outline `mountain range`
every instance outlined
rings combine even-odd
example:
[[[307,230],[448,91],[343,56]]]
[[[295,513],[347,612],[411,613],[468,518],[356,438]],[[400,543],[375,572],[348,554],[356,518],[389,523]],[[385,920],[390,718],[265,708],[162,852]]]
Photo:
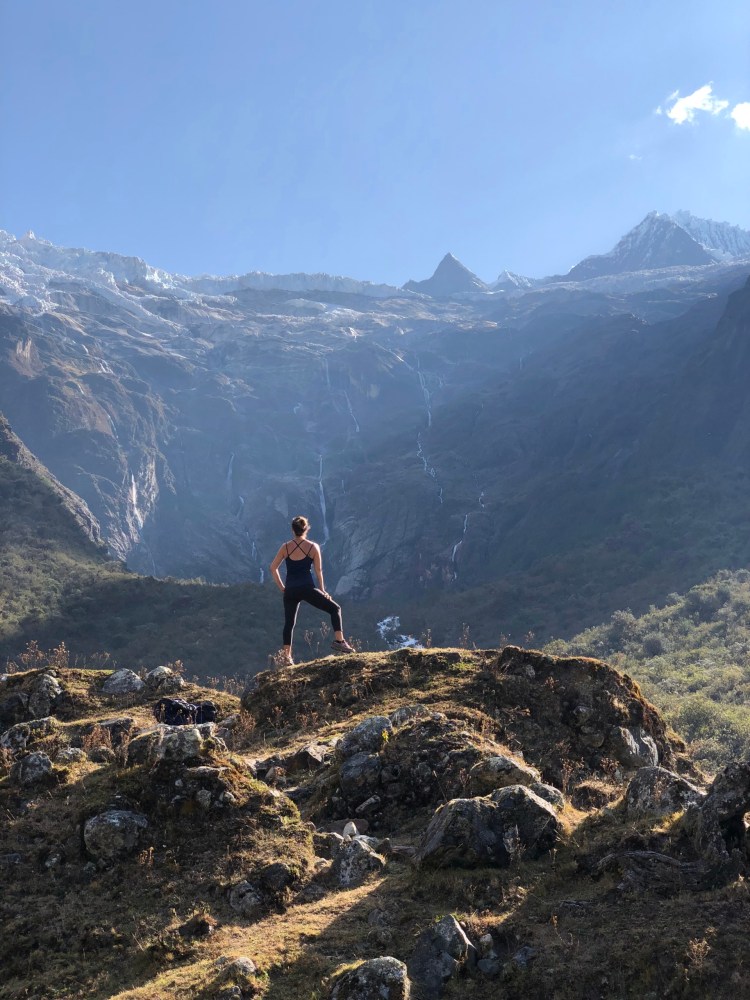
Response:
[[[651,213],[608,253],[581,261],[565,276],[533,280],[505,272],[489,287],[448,254],[430,279],[397,288],[324,275],[188,277],[166,273],[136,258],[57,247],[33,236],[0,236],[0,407],[23,444],[88,511],[112,555],[143,575],[269,586],[266,568],[295,513],[307,513],[324,551],[329,589],[368,610],[376,642],[375,621],[398,612],[406,629],[452,641],[467,624],[484,643],[500,621],[508,632],[558,633],[583,628],[621,606],[641,606],[750,557],[743,517],[743,456],[750,436],[742,391],[749,315],[750,234],[724,223]]]

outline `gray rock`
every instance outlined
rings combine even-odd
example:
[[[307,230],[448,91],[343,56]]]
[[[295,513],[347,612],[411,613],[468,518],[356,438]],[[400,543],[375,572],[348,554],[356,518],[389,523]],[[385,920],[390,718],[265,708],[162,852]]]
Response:
[[[499,755],[482,759],[469,770],[469,779],[471,792],[475,795],[485,795],[496,789],[517,784],[530,786],[541,781],[541,775],[536,769],[523,762],[504,755]]]
[[[461,865],[494,864],[506,867],[510,862],[510,856],[503,842],[503,832],[497,821],[497,806],[487,798],[453,799],[439,807],[434,814],[417,846],[414,860],[417,865],[430,864],[444,865],[449,864]]]
[[[0,736],[0,746],[15,753],[25,750],[27,746],[48,735],[57,727],[58,723],[51,717],[44,717],[27,722],[19,723],[11,727]]]
[[[30,714],[37,719],[49,716],[54,709],[59,703],[64,693],[63,688],[55,677],[50,674],[44,674],[36,683],[29,695],[28,708]]]
[[[455,799],[439,807],[433,816],[416,849],[414,861],[418,864],[450,864],[461,865],[492,864],[505,867],[520,856],[537,857],[554,846],[563,829],[553,807],[524,786],[516,785],[496,790],[487,798]]]
[[[3,728],[26,719],[28,715],[28,708],[29,698],[28,694],[22,691],[16,691],[11,694],[4,700],[0,704],[0,728]]]
[[[516,785],[497,790],[490,795],[489,799],[497,805],[506,845],[516,839],[519,856],[535,858],[554,847],[558,840],[562,830],[562,826],[555,810],[549,803],[524,786]]]
[[[185,683],[181,676],[168,667],[162,665],[155,668],[146,674],[145,681],[145,687],[148,694],[169,694],[178,692],[185,687]]]
[[[528,945],[524,945],[514,954],[511,960],[519,969],[526,969],[532,960],[533,961],[536,957],[536,950],[532,947]]]
[[[257,972],[257,968],[255,964],[250,958],[244,957],[237,957],[229,960],[221,966],[220,982],[224,983],[229,982],[233,982],[242,987],[249,987],[253,985],[253,978]]]
[[[229,903],[232,909],[244,917],[251,918],[261,910],[263,903],[263,897],[260,888],[246,879],[232,886],[229,893]]]
[[[66,764],[79,763],[87,760],[87,756],[86,752],[79,748],[75,747],[64,747],[58,751],[55,757],[55,763],[62,764]]]
[[[565,804],[565,798],[562,792],[558,789],[551,785],[539,782],[537,782],[529,786],[531,791],[558,809],[564,808]]]
[[[354,809],[357,816],[365,816],[375,814],[380,810],[382,803],[381,798],[377,795],[373,795]]]
[[[684,810],[688,805],[701,803],[706,794],[684,778],[662,767],[644,767],[639,769],[629,784],[625,797],[625,810],[628,815],[639,815],[650,813],[661,815],[671,814],[679,810]]]
[[[115,671],[107,677],[102,686],[102,693],[113,696],[137,695],[144,691],[145,687],[144,681],[135,673],[128,669],[123,668]]]
[[[11,783],[25,787],[49,781],[52,777],[52,762],[46,753],[34,752],[20,759],[11,767],[9,776]]]
[[[362,841],[358,839],[350,839],[342,842],[338,847],[333,857],[332,872],[338,884],[343,887],[355,886],[366,880],[372,873],[382,871],[386,865],[385,859]]]
[[[466,962],[470,954],[475,957],[476,951],[456,919],[449,915],[421,933],[417,941],[413,953],[407,964],[407,968],[410,979],[420,988],[421,995],[427,1000],[438,1000],[450,978],[455,975]]]
[[[499,975],[502,969],[502,964],[498,958],[485,958],[479,960],[477,963],[477,969],[485,976],[489,978],[493,978]]]
[[[395,958],[389,956],[369,960],[362,963],[354,969],[349,970],[336,980],[330,994],[330,1000],[410,1000],[411,986],[406,966]]]
[[[92,762],[105,764],[107,763],[111,763],[117,758],[115,753],[109,746],[103,745],[92,748],[89,752],[89,758]]]
[[[154,763],[158,756],[158,749],[166,733],[171,731],[171,727],[160,724],[141,732],[130,741],[127,748],[129,765]]]
[[[320,768],[333,752],[332,746],[322,743],[310,743],[285,759],[284,764],[288,773],[293,774],[301,770],[307,770]]]
[[[89,853],[100,862],[109,862],[131,853],[137,848],[148,825],[146,816],[127,810],[110,810],[91,818],[84,824],[84,843]]]
[[[424,718],[433,715],[425,705],[415,705],[403,706],[392,713],[389,717],[391,723],[394,728],[402,726],[411,720],[417,718]]]
[[[384,741],[393,733],[393,728],[389,719],[384,716],[374,716],[364,720],[342,738],[337,745],[337,752],[341,759],[345,760],[357,754],[369,754],[376,753],[382,748]]]
[[[382,767],[381,760],[377,754],[357,753],[345,760],[341,766],[339,774],[340,787],[346,799],[351,803],[358,803],[370,797],[377,788]]]
[[[646,766],[657,766],[659,762],[659,755],[657,746],[654,740],[640,727],[627,728],[623,727],[615,727],[609,738],[609,742],[614,758],[629,768],[638,768]]]
[[[157,759],[179,762],[185,762],[201,758],[204,754],[204,738],[197,727],[185,726],[181,727],[168,727],[157,748]]]

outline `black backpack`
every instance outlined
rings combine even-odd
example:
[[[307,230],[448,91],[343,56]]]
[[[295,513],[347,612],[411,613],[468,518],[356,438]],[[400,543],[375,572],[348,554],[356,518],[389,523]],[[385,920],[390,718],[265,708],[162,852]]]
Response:
[[[157,722],[173,726],[202,724],[215,721],[217,716],[217,706],[211,701],[203,701],[193,704],[180,699],[164,697],[154,705],[153,712]]]

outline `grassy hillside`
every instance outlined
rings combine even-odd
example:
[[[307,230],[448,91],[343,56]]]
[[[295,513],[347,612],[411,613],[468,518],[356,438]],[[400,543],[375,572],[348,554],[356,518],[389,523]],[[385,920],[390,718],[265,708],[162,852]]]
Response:
[[[586,630],[569,641],[557,640],[549,643],[545,649],[556,654],[604,657],[640,682],[648,696],[659,706],[676,729],[689,741],[694,756],[711,771],[731,760],[746,758],[750,752],[750,571],[740,570],[734,572],[724,571],[682,595],[671,593],[664,605],[637,616],[628,610],[616,612],[607,623]]]
[[[338,978],[363,960],[386,955],[408,963],[419,936],[451,913],[473,941],[497,957],[482,968],[459,962],[442,995],[480,1000],[554,997],[558,1000],[724,996],[746,987],[748,898],[743,880],[717,869],[697,887],[690,874],[703,869],[686,835],[682,810],[661,816],[629,813],[622,798],[633,771],[611,759],[609,743],[597,750],[580,730],[578,705],[589,704],[593,723],[612,733],[637,723],[650,734],[664,764],[700,780],[678,741],[632,683],[598,661],[554,658],[509,647],[503,651],[431,650],[326,659],[260,676],[242,711],[236,697],[202,688],[183,689],[189,699],[211,697],[238,719],[221,740],[207,734],[184,759],[169,748],[146,760],[136,750],[156,695],[106,696],[103,671],[56,669],[56,681],[64,688],[50,728],[30,731],[25,751],[6,752],[0,764],[0,855],[8,861],[0,910],[6,932],[0,944],[2,1000],[41,997],[59,1000],[211,1000],[218,997],[273,1000],[327,1000]],[[455,794],[479,803],[471,763],[501,752],[521,767],[535,767],[562,792],[556,847],[537,856],[519,849],[511,862],[415,864],[411,858],[434,811]],[[361,721],[409,707],[368,759],[381,765],[381,806],[370,814],[370,833],[382,854],[378,870],[345,886],[330,858],[341,849],[330,832],[364,792],[344,793],[343,743]],[[136,810],[146,823],[138,843],[108,862],[96,856],[82,832],[89,820],[111,808]],[[27,752],[48,754],[54,764],[42,784],[21,787],[9,768]],[[51,672],[39,669],[15,673],[2,683],[1,700],[33,692]],[[639,887],[623,878],[643,852],[652,852],[652,887]],[[317,745],[318,761],[298,753],[312,741]],[[253,961],[245,970],[229,963],[240,956]],[[246,885],[258,890],[243,911]],[[119,731],[101,724],[116,715]]]

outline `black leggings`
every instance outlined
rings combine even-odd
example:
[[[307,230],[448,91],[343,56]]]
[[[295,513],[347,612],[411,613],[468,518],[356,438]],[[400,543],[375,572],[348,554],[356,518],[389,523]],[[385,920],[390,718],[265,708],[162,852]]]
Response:
[[[300,603],[304,601],[316,608],[330,614],[333,631],[342,631],[341,608],[336,602],[329,598],[319,589],[312,587],[285,589],[283,595],[285,618],[283,633],[283,645],[291,647],[293,631]]]

